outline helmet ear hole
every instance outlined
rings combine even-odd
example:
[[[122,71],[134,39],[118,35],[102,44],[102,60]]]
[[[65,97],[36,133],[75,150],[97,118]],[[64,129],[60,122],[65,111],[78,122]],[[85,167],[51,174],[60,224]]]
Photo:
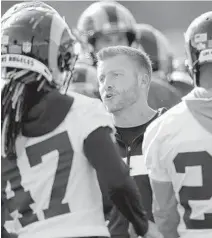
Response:
[[[94,37],[89,37],[88,42],[90,44],[95,48],[96,38]]]
[[[126,34],[129,44],[129,46],[131,46],[133,42],[134,42],[136,38],[136,34],[133,32],[127,32]]]

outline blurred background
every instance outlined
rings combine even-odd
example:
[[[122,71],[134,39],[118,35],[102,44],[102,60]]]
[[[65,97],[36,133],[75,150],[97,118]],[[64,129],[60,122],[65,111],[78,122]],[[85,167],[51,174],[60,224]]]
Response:
[[[145,23],[150,24],[162,31],[169,39],[171,41],[173,49],[175,56],[180,57],[184,55],[183,34],[192,20],[196,17],[205,12],[212,10],[212,1],[118,1],[129,9],[132,13],[136,19],[138,23]],[[61,15],[65,16],[66,20],[70,27],[75,27],[78,19],[80,15],[93,1],[43,1],[47,2],[58,11]],[[14,4],[22,1],[1,1],[1,13],[2,15]]]

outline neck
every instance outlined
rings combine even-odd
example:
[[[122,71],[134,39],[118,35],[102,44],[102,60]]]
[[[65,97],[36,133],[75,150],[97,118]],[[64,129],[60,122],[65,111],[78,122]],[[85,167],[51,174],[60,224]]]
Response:
[[[142,102],[142,103],[139,101],[129,107],[113,113],[114,123],[115,121],[115,126],[125,128],[129,127],[133,127],[145,124],[146,123],[154,117],[157,112],[151,108],[149,106],[147,102]]]

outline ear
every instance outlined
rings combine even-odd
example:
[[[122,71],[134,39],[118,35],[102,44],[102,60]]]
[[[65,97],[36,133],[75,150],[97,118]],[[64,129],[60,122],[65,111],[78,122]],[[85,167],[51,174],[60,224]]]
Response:
[[[139,73],[138,78],[139,81],[138,82],[140,87],[145,88],[147,88],[149,84],[149,82],[150,80],[148,75],[146,74]]]

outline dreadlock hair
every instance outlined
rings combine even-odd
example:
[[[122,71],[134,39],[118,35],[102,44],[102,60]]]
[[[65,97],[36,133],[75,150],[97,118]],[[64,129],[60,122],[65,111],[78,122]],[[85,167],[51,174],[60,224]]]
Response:
[[[50,87],[47,83],[47,80],[40,74],[28,70],[22,69],[6,68],[8,69],[1,69],[7,71],[5,74],[5,78],[8,83],[4,85],[2,92],[2,107],[1,124],[2,136],[2,156],[6,157],[10,155],[16,155],[15,143],[17,137],[21,132],[24,119],[27,113],[33,105],[37,104],[40,99],[49,91]]]

